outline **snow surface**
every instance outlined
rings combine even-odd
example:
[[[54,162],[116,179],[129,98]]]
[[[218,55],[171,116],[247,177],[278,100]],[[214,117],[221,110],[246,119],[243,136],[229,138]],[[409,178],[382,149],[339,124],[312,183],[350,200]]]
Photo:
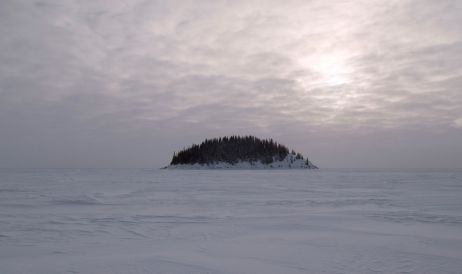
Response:
[[[265,273],[462,273],[462,171],[380,171],[324,170],[119,170],[0,170],[0,273]]]
[[[295,154],[289,154],[281,161],[275,160],[270,164],[264,164],[259,161],[254,162],[242,161],[232,164],[225,162],[219,162],[211,164],[206,164],[202,165],[197,163],[195,164],[186,164],[170,165],[165,168],[168,169],[318,169],[312,163],[306,164],[306,160],[302,159],[297,159]]]

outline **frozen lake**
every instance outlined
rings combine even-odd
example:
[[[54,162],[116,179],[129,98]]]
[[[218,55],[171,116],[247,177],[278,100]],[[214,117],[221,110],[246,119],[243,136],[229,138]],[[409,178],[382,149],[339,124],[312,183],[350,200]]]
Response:
[[[327,170],[194,171],[117,169],[111,170],[22,170],[2,169],[0,173],[0,273],[244,273],[420,273],[462,273],[462,171],[381,171]]]

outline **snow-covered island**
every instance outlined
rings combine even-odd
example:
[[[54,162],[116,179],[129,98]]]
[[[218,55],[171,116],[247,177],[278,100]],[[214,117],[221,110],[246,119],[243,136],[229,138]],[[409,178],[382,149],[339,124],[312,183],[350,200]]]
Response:
[[[166,169],[319,169],[309,159],[304,157],[301,153],[296,153],[293,149],[290,153],[287,147],[276,142],[271,139],[262,139],[252,136],[233,136],[229,137],[224,137],[207,139],[199,145],[195,144],[174,154],[170,164]]]

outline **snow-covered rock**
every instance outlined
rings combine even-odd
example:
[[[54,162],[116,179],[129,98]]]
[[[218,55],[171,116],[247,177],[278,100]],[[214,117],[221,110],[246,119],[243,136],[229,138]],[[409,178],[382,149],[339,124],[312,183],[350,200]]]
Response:
[[[170,165],[164,168],[169,169],[319,169],[308,160],[301,159],[297,159],[295,154],[290,153],[281,161],[274,159],[272,163],[268,164],[265,164],[259,161],[252,162],[246,161],[241,161],[234,164],[229,163],[225,162],[218,162],[210,164],[201,164],[197,163],[193,164],[186,164]]]

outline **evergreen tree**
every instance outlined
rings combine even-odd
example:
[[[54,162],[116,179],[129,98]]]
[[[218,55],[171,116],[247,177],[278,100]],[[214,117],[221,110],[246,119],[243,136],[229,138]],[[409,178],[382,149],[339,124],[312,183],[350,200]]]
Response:
[[[223,137],[211,139],[207,139],[198,145],[194,144],[190,147],[174,153],[171,163],[171,165],[184,164],[193,164],[197,163],[202,164],[212,164],[218,162],[226,162],[232,164],[242,161],[256,162],[259,161],[265,164],[270,164],[275,160],[282,161],[289,153],[289,149],[283,145],[279,144],[271,139],[259,139],[253,136],[235,136],[227,137]],[[291,152],[295,155],[294,151]]]

